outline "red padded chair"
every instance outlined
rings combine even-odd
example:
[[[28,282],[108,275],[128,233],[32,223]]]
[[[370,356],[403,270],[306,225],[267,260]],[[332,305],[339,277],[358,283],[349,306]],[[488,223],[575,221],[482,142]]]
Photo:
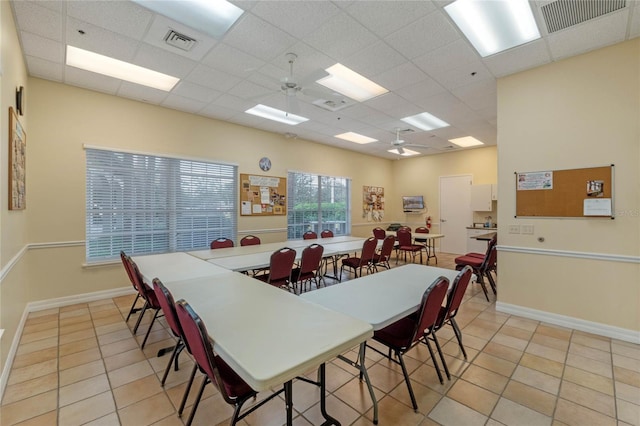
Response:
[[[373,237],[370,237],[364,241],[362,250],[359,257],[355,256],[343,259],[340,271],[338,278],[341,283],[342,274],[345,267],[353,270],[356,278],[359,276],[358,273],[362,276],[362,269],[366,268],[367,272],[370,273],[375,270],[373,264],[373,259],[377,245],[377,239]]]
[[[234,247],[234,243],[233,240],[226,238],[222,237],[212,241],[209,248],[214,249],[225,248]]]
[[[143,308],[137,307],[136,309],[136,305],[141,296],[136,285],[134,281],[133,272],[131,268],[130,264],[127,259],[127,256],[124,251],[120,251],[120,257],[123,264],[124,268],[131,283],[136,292],[136,296],[132,304],[126,319],[125,321],[128,322],[132,314],[138,312]]]
[[[414,234],[414,242],[426,245],[427,241],[427,239],[423,237],[421,238],[422,237],[418,234],[429,234],[430,230],[426,227],[419,227],[415,229]]]
[[[460,256],[455,258],[456,268],[457,270],[461,270],[466,266],[470,266],[473,270],[476,276],[476,281],[482,287],[486,300],[489,301],[488,292],[484,280],[484,276],[488,279],[493,292],[497,293],[495,281],[491,273],[497,260],[497,256],[496,243],[492,244],[489,242],[486,255],[482,258],[480,258],[469,256]]]
[[[240,245],[243,246],[255,245],[259,245],[262,243],[261,242],[260,238],[252,235],[247,235],[240,240]]]
[[[396,239],[394,235],[389,235],[384,238],[380,252],[374,254],[372,262],[377,273],[378,270],[377,267],[381,266],[387,269],[390,269],[389,259],[394,248]]]
[[[128,255],[121,253],[125,260],[128,264],[131,272],[131,276],[133,280],[133,284],[136,288],[141,298],[145,301],[144,305],[132,332],[136,334],[138,328],[144,315],[149,308],[155,312],[153,316],[141,345],[141,349],[144,349],[147,340],[154,323],[161,310],[161,307],[156,297],[155,293],[143,280],[136,263]]]
[[[299,267],[293,268],[291,275],[291,281],[295,293],[301,293],[312,281],[318,289],[321,278],[320,274],[322,261],[323,257],[324,247],[318,244],[313,244],[303,249]]]
[[[372,346],[366,346],[401,366],[411,399],[414,410],[418,411],[418,407],[403,358],[404,354],[421,342],[425,343],[429,351],[441,384],[444,383],[437,361],[429,341],[430,336],[436,345],[441,361],[445,363],[439,342],[434,332],[440,309],[446,295],[449,283],[448,279],[441,276],[434,281],[424,293],[418,311],[380,330],[374,332],[373,339],[387,347],[396,355],[396,359]]]
[[[270,260],[269,272],[255,277],[255,278],[268,283],[277,287],[288,289],[291,282],[291,275],[296,255],[296,250],[287,247],[285,247],[276,251],[271,255]]]
[[[456,277],[448,293],[446,305],[440,309],[440,313],[437,321],[435,330],[436,332],[446,324],[450,324],[453,329],[459,345],[465,359],[467,359],[467,355],[462,342],[462,335],[455,319],[467,288],[472,276],[473,272],[471,267],[465,266]],[[450,376],[445,363],[445,370],[449,379]]]
[[[376,239],[380,240],[384,240],[386,237],[386,232],[383,228],[379,227],[377,227],[373,229],[373,234]]]
[[[318,238],[317,233],[316,233],[312,231],[306,231],[303,235],[303,240],[316,239]]]
[[[330,238],[334,237],[334,233],[330,230],[326,229],[322,231],[320,235],[322,239],[323,238]]]
[[[396,247],[396,252],[404,252],[404,260],[406,263],[406,257],[407,253],[410,253],[412,257],[412,260],[415,264],[415,259],[418,253],[420,254],[420,262],[421,264],[423,259],[422,252],[426,249],[424,245],[420,244],[414,244],[412,241],[412,237],[411,232],[403,228],[402,228],[397,231],[397,241],[398,243]],[[398,262],[399,254],[396,259],[396,265]]]
[[[211,382],[215,384],[224,400],[235,407],[231,421],[231,425],[235,425],[240,420],[268,401],[283,392],[284,388],[274,393],[260,402],[242,415],[241,410],[244,403],[258,394],[250,387],[224,360],[214,353],[209,333],[201,319],[186,301],[180,299],[176,304],[177,316],[184,334],[184,338],[191,351],[196,364],[195,368],[199,369],[205,376],[196,398],[188,420],[185,426],[190,426],[192,422],[206,385]]]

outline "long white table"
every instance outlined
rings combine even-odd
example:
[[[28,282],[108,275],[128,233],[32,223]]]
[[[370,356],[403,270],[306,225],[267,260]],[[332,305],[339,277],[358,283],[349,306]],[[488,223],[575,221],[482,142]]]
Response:
[[[300,298],[310,301],[329,309],[369,323],[374,330],[379,330],[416,311],[421,303],[422,296],[427,288],[440,276],[448,278],[451,285],[459,271],[416,264],[409,264],[381,272],[302,294]],[[342,357],[340,358],[359,368],[366,381],[374,406],[374,424],[378,421],[378,404],[364,364],[364,341],[360,347],[358,364]]]
[[[266,243],[250,246],[237,246],[228,248],[191,251],[187,253],[202,260],[208,260],[226,257],[266,252],[271,253],[283,247],[298,248],[306,247],[312,244],[319,244],[325,246],[332,244],[356,241],[363,242],[365,238],[349,236],[336,236],[336,237],[312,239],[308,240],[289,240],[282,242]]]
[[[176,300],[185,298],[202,318],[213,340],[215,351],[255,390],[262,391],[284,383],[287,402],[287,424],[292,423],[291,398],[291,381],[316,367],[320,367],[321,409],[328,423],[339,424],[325,412],[324,374],[324,363],[370,338],[374,331],[369,323],[323,307],[239,273],[226,271],[209,276],[179,279],[180,274],[187,278],[190,274],[188,269],[167,265],[174,268],[172,279],[167,279],[161,272],[167,269],[149,259],[153,256],[141,256],[134,258],[146,280],[150,277],[158,277],[172,293]],[[194,257],[194,261],[214,266]]]
[[[427,266],[430,258],[435,258],[436,263],[437,265],[437,258],[435,248],[435,240],[443,238],[445,234],[427,233],[429,234],[422,233],[418,233],[412,232],[412,236],[414,240],[414,242],[424,244],[426,249],[427,255],[426,262]],[[396,231],[384,231],[387,236],[391,235],[395,236],[397,235]]]
[[[203,261],[183,252],[174,252],[162,254],[138,256],[133,256],[133,260],[136,262],[145,282],[151,286],[153,278],[160,277],[164,284],[172,281],[211,276],[228,273],[228,270],[219,266]]]

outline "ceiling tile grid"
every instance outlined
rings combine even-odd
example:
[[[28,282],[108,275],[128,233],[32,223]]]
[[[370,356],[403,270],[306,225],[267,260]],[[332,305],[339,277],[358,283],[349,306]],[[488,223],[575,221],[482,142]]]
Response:
[[[420,156],[452,150],[449,138],[473,136],[490,146],[496,144],[496,79],[517,72],[640,36],[640,6],[629,0],[624,8],[548,35],[540,8],[551,0],[529,1],[542,35],[539,39],[485,58],[478,54],[442,8],[452,1],[265,1],[231,0],[245,12],[223,37],[215,39],[169,17],[159,15],[129,0],[54,0],[48,1],[12,0],[11,4],[28,72],[33,76],[286,135],[294,143],[296,137],[386,158],[399,158],[389,152],[397,128],[414,130],[401,136],[407,143],[416,144]],[[123,60],[179,78],[179,82],[169,93],[70,67],[65,65],[66,44]],[[390,91],[362,103],[334,93],[314,81],[338,61]],[[244,113],[258,103],[291,111],[310,120],[295,126],[270,121]],[[399,119],[425,111],[449,123],[449,127],[426,132],[413,128]],[[169,29],[197,39],[189,52],[167,44],[164,39]],[[335,134],[352,131],[377,139],[374,143],[361,145],[337,139]],[[332,112],[314,104],[321,100],[343,108]],[[287,97],[281,89],[283,79],[296,84]],[[290,68],[289,52],[297,55]]]

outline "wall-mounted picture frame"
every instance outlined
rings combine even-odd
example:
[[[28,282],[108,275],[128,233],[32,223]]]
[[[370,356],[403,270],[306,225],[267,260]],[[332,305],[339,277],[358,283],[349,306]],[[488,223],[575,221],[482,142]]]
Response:
[[[19,121],[16,113],[12,107],[9,107],[9,114],[9,177],[8,181],[9,187],[9,201],[8,205],[9,210],[21,210],[26,208],[26,135]]]

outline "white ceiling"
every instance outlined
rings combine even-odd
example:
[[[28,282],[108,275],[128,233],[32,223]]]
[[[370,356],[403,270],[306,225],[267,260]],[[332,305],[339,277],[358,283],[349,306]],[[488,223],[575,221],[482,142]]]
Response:
[[[246,12],[222,39],[216,40],[126,0],[106,1],[12,0],[13,11],[29,75],[265,130],[387,158],[398,157],[387,152],[398,128],[415,130],[400,136],[409,144],[421,145],[426,148],[410,148],[426,155],[452,149],[448,139],[472,135],[487,145],[496,145],[496,78],[640,36],[640,6],[629,0],[624,8],[548,35],[540,8],[550,1],[530,1],[542,38],[522,46],[482,59],[442,9],[449,1],[232,1]],[[362,103],[347,100],[350,105],[336,112],[327,111],[312,104],[319,97],[297,93],[298,114],[310,120],[293,127],[249,115],[243,112],[259,102],[280,109],[287,109],[286,97],[280,90],[280,79],[289,73],[288,52],[297,53],[293,71],[297,81],[339,62],[388,89],[389,93]],[[171,92],[164,92],[64,65],[66,44],[89,50],[181,78]],[[425,133],[399,120],[403,117],[426,111],[449,123],[449,127]],[[168,45],[162,40],[169,28],[198,39],[195,48],[188,53]],[[333,135],[352,131],[380,140],[371,144],[359,145],[337,139]],[[341,99],[316,83],[310,82],[304,87],[331,100]]]

